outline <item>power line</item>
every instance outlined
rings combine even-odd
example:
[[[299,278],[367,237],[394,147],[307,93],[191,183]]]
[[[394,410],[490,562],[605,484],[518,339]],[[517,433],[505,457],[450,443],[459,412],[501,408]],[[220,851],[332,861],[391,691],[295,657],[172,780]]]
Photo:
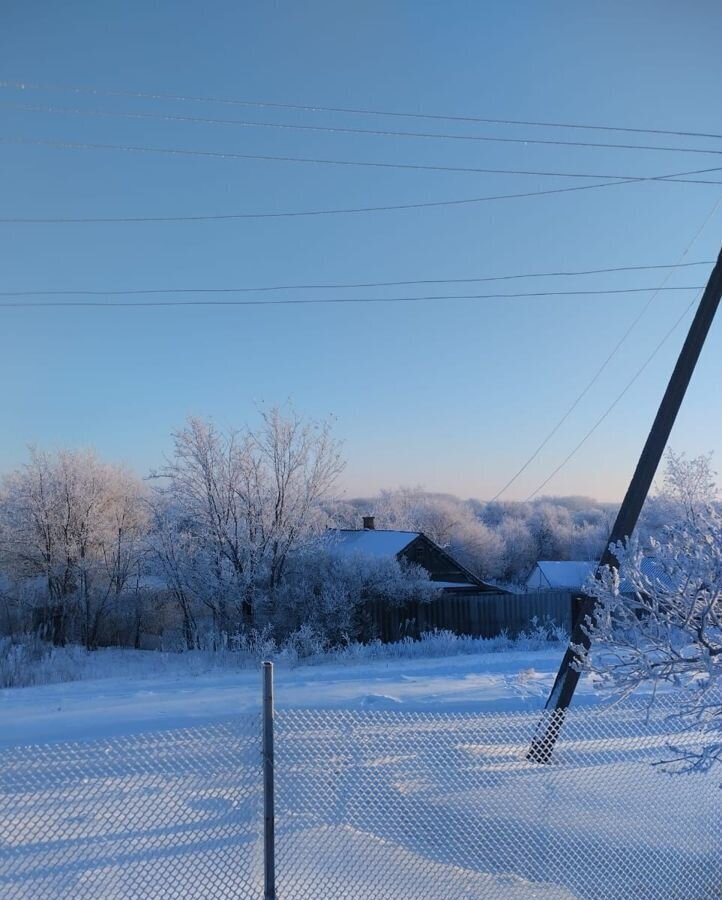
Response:
[[[338,126],[324,126],[269,122],[176,115],[162,113],[132,112],[95,109],[89,110],[78,108],[2,103],[0,108],[31,112],[42,112],[59,114],[161,121],[224,126],[238,126],[246,128],[275,129],[337,134],[348,134],[387,137],[456,140],[461,141],[583,147],[598,149],[644,150],[662,152],[712,154],[719,155],[722,151],[700,148],[590,142],[584,141],[568,141],[522,137],[504,137],[488,135],[466,135],[439,133],[394,131]]]
[[[521,475],[536,458],[581,402],[606,369],[608,365],[626,341],[633,330],[641,320],[652,305],[661,291],[666,290],[666,286],[673,273],[673,269],[695,265],[683,261],[694,245],[716,212],[722,201],[720,197],[716,202],[683,251],[677,263],[668,267],[667,273],[659,287],[648,300],[588,382],[553,427],[523,464],[490,501],[495,502]],[[705,264],[715,265],[713,261]]]
[[[621,295],[656,291],[660,288],[628,288],[624,289],[606,289],[579,291],[546,291],[504,294],[478,294],[351,298],[315,298],[294,300],[282,299],[273,301],[259,300],[181,300],[102,303],[95,301],[42,301],[31,303],[25,303],[21,301],[0,303],[1,308],[94,307],[108,308],[133,307],[227,306],[281,306],[331,304],[372,304],[429,301],[481,300],[488,299],[514,299],[571,296]],[[664,287],[669,292],[698,290],[697,286]],[[107,291],[108,296],[121,292]],[[81,294],[85,292],[69,292]]]
[[[282,291],[373,288],[402,286],[493,282],[534,278],[574,277],[601,274],[664,269],[672,270],[713,264],[713,261],[692,262],[662,265],[620,266],[575,271],[561,270],[548,272],[440,279],[420,279],[370,282],[268,285],[252,287],[200,288],[162,288],[140,289],[80,290],[36,290],[0,291],[0,296],[70,296],[85,295],[95,296],[204,293],[256,293]],[[640,290],[659,290],[654,288],[643,288]]]
[[[532,500],[566,465],[607,418],[643,373],[663,346],[697,303],[702,293],[698,293],[672,326],[667,332],[632,378],[600,417],[596,421],[574,448],[544,481],[526,498],[526,502]]]
[[[711,139],[722,139],[722,134],[671,129],[658,129],[549,121],[522,120],[472,116],[410,112],[397,112],[385,110],[287,103],[206,96],[199,96],[120,89],[105,89],[89,86],[66,86],[7,79],[0,81],[0,88],[26,90],[39,90],[113,97],[121,96],[146,99],[201,103],[216,103],[226,105],[261,108],[294,110],[304,112],[325,112],[358,115],[417,119],[437,121],[453,121],[486,124],[623,132],[628,133],[653,134]]]
[[[649,176],[567,187],[441,201],[424,201],[413,203],[295,211],[166,216],[66,217],[0,217],[0,224],[69,224],[154,223],[293,218],[371,213],[460,206],[495,201],[530,198],[610,187],[626,184],[648,182],[680,183],[688,180],[683,177],[721,171],[720,167],[654,176]],[[701,181],[705,184],[718,182]]]
[[[631,181],[639,180],[640,176],[623,176],[612,174],[569,173],[554,171],[507,170],[490,168],[364,161],[241,153],[222,151],[209,151],[181,148],[153,147],[134,145],[97,143],[1,136],[0,143],[9,144],[44,146],[57,149],[92,150],[103,150],[198,157],[217,159],[286,162],[349,167],[362,167],[406,170],[437,171],[472,174],[500,174],[544,177],[603,178]],[[719,181],[695,180],[693,183],[720,184]],[[722,151],[703,151],[711,154],[722,155]],[[673,176],[665,176],[659,180],[671,180]],[[705,171],[720,171],[719,167]],[[677,178],[679,182],[688,179]]]

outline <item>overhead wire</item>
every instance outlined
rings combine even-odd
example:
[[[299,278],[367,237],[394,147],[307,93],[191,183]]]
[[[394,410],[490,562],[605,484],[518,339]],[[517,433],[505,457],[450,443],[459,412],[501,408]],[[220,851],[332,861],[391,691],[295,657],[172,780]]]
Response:
[[[339,126],[323,126],[292,123],[263,122],[233,119],[176,115],[164,113],[135,112],[5,103],[0,103],[0,108],[31,112],[43,112],[58,114],[162,121],[221,126],[236,126],[248,128],[291,130],[324,133],[427,139],[437,139],[479,142],[545,145],[604,149],[706,154],[721,155],[722,151],[707,148],[605,143],[582,141],[569,141],[523,137],[505,137],[494,135],[464,135],[444,133],[395,131]]]
[[[224,105],[314,112],[340,113],[355,115],[418,119],[436,121],[453,121],[484,124],[606,131],[646,134],[652,134],[709,139],[722,139],[722,134],[687,130],[648,128],[551,121],[523,120],[494,117],[486,117],[385,110],[312,104],[298,104],[212,96],[200,96],[172,93],[102,88],[84,85],[60,85],[49,83],[30,82],[17,79],[1,79],[0,88],[23,90],[36,90],[113,97],[131,97],[145,99],[200,103],[215,103]]]
[[[398,132],[390,132],[368,129],[337,128],[318,126],[310,126],[276,123],[248,122],[237,120],[226,120],[159,114],[127,113],[115,113],[95,110],[91,111],[52,108],[23,107],[32,111],[41,111],[97,115],[118,115],[128,118],[153,118],[174,121],[185,121],[204,124],[241,125],[245,127],[274,128],[294,128],[298,130],[350,133],[364,133],[387,136],[497,141],[507,143],[530,143],[579,146],[608,147],[618,149],[660,150],[674,152],[694,152],[720,155],[720,151],[701,148],[681,148],[628,145],[595,144],[590,142],[556,141],[516,138],[502,138],[494,136],[475,136]],[[211,101],[241,105],[291,109],[301,109],[305,111],[318,111],[339,112],[370,115],[382,115],[451,121],[471,121],[498,124],[525,125],[532,126],[622,131],[639,133],[672,134],[679,136],[711,138],[718,138],[722,135],[697,132],[688,132],[657,129],[646,129],[580,124],[539,122],[515,120],[483,119],[476,117],[443,116],[413,113],[397,113],[374,110],[363,110],[335,107],[303,106],[291,104],[278,104],[255,101],[248,101],[152,94],[142,92],[110,91],[81,88],[63,88],[44,86],[45,89],[61,89],[76,92],[89,92],[94,94],[115,95],[120,94],[157,99],[191,100],[197,102]],[[375,167],[408,168],[447,171],[458,171],[491,174],[509,174],[564,177],[620,179],[615,182],[608,182],[598,185],[586,185],[582,188],[600,187],[632,181],[645,180],[673,180],[675,176],[658,176],[654,178],[635,178],[612,175],[591,175],[580,173],[554,173],[513,170],[494,170],[457,167],[375,163],[340,160],[325,160],[290,157],[253,156],[244,154],[220,154],[203,151],[187,151],[164,148],[145,148],[113,145],[85,144],[72,144],[61,142],[31,141],[37,143],[82,149],[115,149],[140,152],[178,153],[229,158],[256,159],[316,163],[335,165],[370,165]],[[628,293],[634,291],[656,290],[653,295],[617,344],[588,385],[549,436],[549,438],[570,414],[602,372],[661,290],[686,290],[691,288],[668,288],[664,287],[672,272],[669,272],[662,286],[656,289],[643,288],[614,291],[582,292],[538,292],[516,295],[459,295],[455,296],[392,298],[327,298],[297,301],[274,301],[270,304],[263,301],[235,301],[232,305],[273,305],[324,302],[400,302],[413,300],[456,299],[480,299],[505,296],[548,296],[552,295],[594,293]],[[658,345],[642,367],[614,402],[587,433],[574,449],[530,497],[535,496],[568,462],[609,414],[641,374],[693,305],[693,301]],[[321,210],[292,213],[286,215],[310,215],[341,214],[347,212],[378,211],[382,209],[417,208],[421,206],[452,205],[469,202],[480,202],[484,200],[505,199],[525,195],[517,194],[504,196],[479,198],[456,201],[444,201],[433,203],[399,205],[390,207],[363,208],[352,210]],[[247,218],[276,217],[284,214],[241,214],[228,216],[158,217],[130,217],[123,219],[72,219],[42,220],[13,220],[15,221],[180,221],[214,218]],[[93,294],[161,293],[207,292],[207,289],[184,289],[173,291],[173,289],[154,289],[140,291],[84,292],[52,292],[56,294],[68,294],[72,293]],[[447,283],[466,281],[499,280],[504,278],[529,277],[528,276],[503,276],[474,279],[452,279],[442,283]],[[376,285],[397,284],[441,283],[441,280],[376,283]],[[561,193],[575,188],[536,192],[528,192],[527,197],[548,193]],[[208,289],[214,292],[249,291],[253,288],[232,289]],[[19,83],[0,82],[0,86],[26,87]],[[142,304],[134,303],[126,305],[180,305],[166,302],[158,304]],[[46,294],[50,292],[23,292],[23,295],[36,294]],[[282,287],[269,287],[255,290],[276,290]],[[299,289],[304,286],[287,286],[287,289]],[[515,480],[516,476],[502,490],[497,497]],[[376,286],[372,283],[364,283],[357,286]],[[22,304],[28,306],[38,306],[44,304]],[[330,286],[312,286],[320,289],[329,287]],[[9,292],[2,295],[20,295]],[[35,85],[36,88],[43,89],[43,86]],[[202,305],[210,305],[206,300]],[[186,301],[181,305],[190,305]],[[77,305],[95,305],[85,303]],[[47,305],[61,305],[53,303]],[[196,305],[193,300],[190,304]],[[704,181],[703,183],[716,183]]]
[[[199,157],[218,159],[286,162],[349,167],[360,167],[405,170],[436,171],[470,174],[496,174],[519,175],[542,177],[603,178],[631,181],[639,180],[639,176],[589,173],[569,173],[554,171],[513,170],[481,167],[454,166],[427,164],[381,162],[362,160],[350,160],[265,154],[251,154],[226,151],[213,151],[168,147],[151,147],[139,145],[74,141],[19,137],[0,136],[0,143],[8,145],[29,145],[50,147],[56,149],[91,150],[104,150]],[[697,180],[693,183],[719,184],[721,181]],[[665,176],[659,180],[672,180],[675,176]],[[722,151],[707,151],[721,156]],[[720,171],[720,166],[706,171]],[[686,182],[682,177],[674,180]]]
[[[583,270],[560,270],[547,272],[521,273],[487,276],[364,282],[347,282],[291,284],[214,288],[165,288],[90,290],[38,290],[0,291],[0,296],[12,296],[113,295],[199,293],[257,293],[281,291],[316,290],[331,290],[390,287],[413,285],[430,285],[493,282],[523,279],[581,277],[590,275],[667,269],[671,270],[695,267],[703,265],[712,265],[714,261],[704,261],[683,263],[609,267]],[[643,290],[654,290],[654,288],[643,288]]]
[[[163,148],[150,148],[115,145],[87,144],[34,140],[29,143],[78,149],[112,149],[136,152],[147,152],[200,155],[227,158],[256,159],[338,165],[365,166],[443,171],[474,172],[474,173],[527,175],[544,177],[595,178],[619,179],[597,185],[587,185],[577,188],[559,189],[511,195],[439,202],[341,210],[320,210],[280,214],[237,214],[220,216],[158,217],[96,218],[80,219],[0,219],[0,221],[29,222],[139,221],[184,221],[229,218],[262,218],[283,216],[341,214],[351,212],[369,212],[390,209],[406,209],[430,206],[441,206],[480,202],[487,200],[502,199],[551,193],[561,193],[572,190],[609,186],[630,181],[653,180],[674,180],[675,176],[658,176],[654,178],[641,178],[612,175],[484,169],[460,167],[414,165],[410,164],[375,163],[356,161],[316,159],[239,154],[221,154],[204,151],[191,151]],[[92,88],[68,88],[46,85],[29,85],[19,82],[1,81],[0,87],[30,88],[49,90],[67,90],[77,93],[89,93],[110,96],[122,95],[158,99],[166,99],[199,102],[229,103],[235,105],[290,109],[317,112],[328,112],[450,121],[479,122],[489,124],[521,125],[551,128],[571,128],[669,135],[718,139],[721,135],[708,133],[663,129],[648,129],[582,124],[482,118],[478,117],[437,115],[418,113],[405,113],[337,107],[307,106],[259,101],[230,100],[226,98],[194,97],[164,94],[151,94],[146,92],[108,91]],[[638,145],[607,144],[576,141],[558,141],[537,139],[511,138],[483,135],[457,135],[407,132],[393,132],[369,129],[301,125],[281,123],[253,122],[160,114],[142,113],[120,113],[97,110],[90,111],[77,109],[23,106],[18,104],[13,106],[30,111],[39,111],[106,116],[120,116],[126,118],[147,118],[203,124],[236,125],[261,128],[285,128],[310,131],[377,135],[395,137],[410,137],[499,142],[506,143],[530,143],[574,146],[603,147],[615,149],[654,150],[669,152],[688,152],[720,155],[721,151],[704,148],[681,148]],[[270,305],[307,303],[354,302],[402,302],[414,300],[457,299],[480,299],[507,296],[558,296],[564,294],[625,293],[650,290],[656,291],[638,315],[587,386],[537,451],[541,449],[561,425],[591,387],[657,296],[661,290],[688,290],[693,288],[666,288],[665,284],[671,275],[670,271],[661,287],[655,289],[643,288],[603,291],[569,292],[538,292],[514,295],[465,295],[430,297],[376,298],[324,298],[296,301],[232,301],[232,305]],[[646,368],[695,303],[693,300],[625,388],[571,452],[541,485],[530,496],[529,500],[538,493],[568,462],[601,424]],[[137,291],[118,291],[102,292],[98,291],[2,292],[3,296],[66,294],[98,295],[206,292],[227,292],[281,290],[283,286],[258,288],[204,289],[156,289]],[[397,282],[361,283],[350,287],[381,286],[400,284],[444,283],[501,280],[508,278],[533,277],[521,275],[512,275],[470,279],[424,280]],[[198,305],[193,301],[181,303],[151,303],[111,304],[115,306],[129,305]],[[329,285],[302,286],[285,287],[289,290],[307,288],[324,289],[335,286]],[[84,303],[76,304],[35,304],[17,304],[27,306],[56,305],[109,305]],[[537,278],[555,274],[584,274],[580,273],[538,273]],[[496,496],[500,496],[518,476],[514,477]],[[626,268],[668,268],[651,266]],[[203,305],[212,305],[207,301],[198,301]],[[720,183],[711,181],[701,181],[697,183]],[[26,143],[23,139],[9,141]],[[679,264],[669,269],[683,267]],[[521,474],[527,464],[516,474]],[[611,269],[594,271],[616,271]],[[1,304],[6,307],[15,304]],[[3,104],[6,108],[13,104]]]
[[[92,301],[42,301],[27,303],[21,301],[0,303],[1,308],[82,307],[100,307],[104,308],[129,307],[233,306],[289,306],[339,304],[369,304],[438,301],[539,298],[544,297],[618,295],[623,295],[661,290],[659,288],[622,288],[616,289],[524,292],[520,293],[437,295],[389,297],[345,297],[266,300],[182,300],[160,301],[126,301],[107,303]],[[681,291],[698,290],[698,286],[663,287],[663,290],[674,292]],[[72,294],[96,294],[96,292],[77,291]],[[97,292],[111,296],[116,292]],[[141,293],[153,293],[156,291],[142,291]]]
[[[526,498],[527,502],[531,500],[560,472],[603,423],[647,368],[667,341],[694,307],[701,296],[702,288],[659,342],[643,364],[622,390],[572,450],[542,483]]]
[[[293,211],[159,216],[92,216],[28,217],[8,216],[0,217],[0,224],[84,224],[151,223],[293,218],[374,213],[381,212],[462,206],[488,202],[545,196],[611,187],[626,184],[650,182],[679,183],[686,176],[722,171],[722,167],[673,173],[656,176],[642,176],[620,180],[573,186],[441,201],[421,201],[413,203]]]
[[[580,393],[530,456],[498,493],[493,497],[491,502],[496,501],[509,488],[537,457],[597,381],[637,325],[652,305],[661,291],[665,290],[674,268],[685,266],[683,261],[722,203],[722,198],[719,198],[684,249],[675,266],[670,268],[658,289],[651,296],[607,356]],[[654,354],[635,376],[609,410],[587,434],[571,453],[536,490],[528,499],[534,496],[558,473],[583,445],[636,380],[654,355]],[[688,310],[686,310],[672,329],[675,329]]]

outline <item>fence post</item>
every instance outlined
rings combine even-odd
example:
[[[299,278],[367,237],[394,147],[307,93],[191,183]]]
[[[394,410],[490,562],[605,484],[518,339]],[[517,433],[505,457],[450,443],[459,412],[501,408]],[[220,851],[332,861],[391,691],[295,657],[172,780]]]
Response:
[[[265,660],[262,664],[263,680],[263,785],[264,807],[264,900],[276,900],[275,877],[275,820],[274,797],[274,734],[273,663]]]

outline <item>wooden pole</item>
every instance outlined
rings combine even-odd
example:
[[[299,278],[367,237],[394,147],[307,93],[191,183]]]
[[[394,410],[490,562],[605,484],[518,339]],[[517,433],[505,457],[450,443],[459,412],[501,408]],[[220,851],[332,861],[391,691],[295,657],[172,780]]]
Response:
[[[618,562],[610,546],[627,539],[632,535],[659,464],[722,296],[722,253],[721,249],[693,320],[622,504],[597,569],[597,576],[605,566],[618,567]],[[582,647],[585,654],[590,648],[591,642],[584,623],[594,619],[595,599],[583,594],[578,609],[577,622],[545,708],[552,712],[542,723],[527,757],[538,762],[548,762],[564,720],[565,712],[571,703],[580,675],[579,667],[582,659],[573,646]]]
[[[275,813],[274,780],[274,732],[273,663],[265,660],[262,664],[263,680],[263,725],[262,734],[264,821],[264,900],[276,900],[275,877]]]

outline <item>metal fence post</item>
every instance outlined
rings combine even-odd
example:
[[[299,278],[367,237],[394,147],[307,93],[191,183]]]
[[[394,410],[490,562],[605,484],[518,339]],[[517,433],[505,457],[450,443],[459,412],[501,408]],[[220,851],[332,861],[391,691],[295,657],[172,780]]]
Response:
[[[265,660],[262,664],[263,680],[263,784],[264,806],[264,900],[276,900],[275,877],[275,819],[274,796],[274,736],[273,663]]]

